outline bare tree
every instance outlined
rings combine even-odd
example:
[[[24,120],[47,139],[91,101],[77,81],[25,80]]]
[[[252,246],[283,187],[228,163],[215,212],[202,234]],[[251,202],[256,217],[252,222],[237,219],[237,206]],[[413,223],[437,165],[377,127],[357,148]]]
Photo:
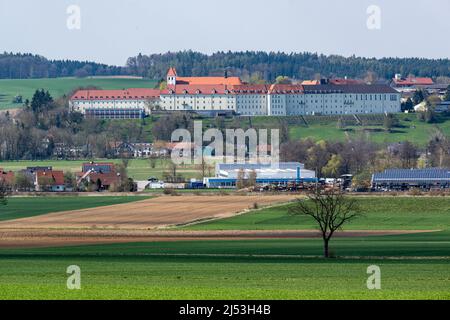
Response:
[[[240,190],[246,187],[246,184],[245,173],[244,169],[240,169],[237,174],[236,185],[237,189]]]
[[[295,215],[304,215],[312,217],[318,224],[324,244],[324,257],[329,259],[329,243],[336,231],[342,228],[344,224],[350,221],[360,215],[358,212],[359,210],[355,200],[346,196],[340,190],[332,190],[324,191],[318,190],[308,195],[308,199],[298,199],[295,203],[289,210],[290,214]]]
[[[248,186],[253,187],[255,187],[257,183],[257,174],[255,170],[251,170],[253,171],[250,171],[248,178]]]

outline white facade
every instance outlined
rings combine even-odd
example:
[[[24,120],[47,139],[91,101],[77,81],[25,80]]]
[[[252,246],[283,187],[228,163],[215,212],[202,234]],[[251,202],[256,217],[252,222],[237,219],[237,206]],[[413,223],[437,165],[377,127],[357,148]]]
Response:
[[[88,110],[142,110],[144,114],[149,114],[153,106],[158,106],[165,111],[234,111],[243,116],[268,116],[317,115],[373,114],[393,113],[401,112],[401,95],[389,86],[371,85],[323,85],[298,87],[286,85],[282,86],[249,85],[237,86],[212,85],[198,86],[181,86],[177,85],[172,88],[157,92],[153,89],[130,89],[121,94],[121,91],[80,91],[73,96],[70,103],[72,109],[84,113]],[[173,79],[167,81],[176,81],[176,75]]]
[[[144,112],[149,112],[150,108],[150,104],[148,100],[142,99],[144,100],[77,100],[73,99],[75,100],[71,100],[71,106],[72,110],[85,114],[88,109],[108,110],[109,109],[125,109],[123,110],[130,109],[128,110],[135,109],[140,109],[146,111]]]
[[[235,95],[236,99],[236,107],[235,111],[240,114],[246,116],[258,116],[269,115],[268,100],[268,94],[240,94],[238,93]]]
[[[212,94],[208,95],[204,94],[162,94],[160,98],[160,106],[162,110],[169,111],[202,111],[221,110],[236,111],[236,96],[229,94]]]

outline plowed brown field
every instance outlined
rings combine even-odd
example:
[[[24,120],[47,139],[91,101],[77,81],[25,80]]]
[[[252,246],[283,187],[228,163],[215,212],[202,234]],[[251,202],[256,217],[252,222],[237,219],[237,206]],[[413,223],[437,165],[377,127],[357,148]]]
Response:
[[[312,230],[232,231],[195,231],[161,230],[169,226],[180,225],[202,220],[229,217],[250,209],[257,203],[259,207],[283,203],[294,200],[295,196],[287,195],[215,196],[165,196],[131,203],[88,209],[54,213],[16,220],[0,222],[0,248],[49,247],[72,245],[135,242],[200,240],[283,238],[308,238],[321,236],[316,231]],[[427,230],[419,231],[366,231],[353,231],[340,232],[335,236],[352,237],[378,235],[387,235],[422,232]]]
[[[253,207],[256,202],[259,207],[291,201],[295,198],[290,195],[262,195],[240,196],[166,196],[125,204],[115,205],[89,209],[52,213],[44,215],[10,221],[0,222],[0,229],[85,229],[131,229],[136,230],[153,229],[182,224],[205,219],[229,217]]]

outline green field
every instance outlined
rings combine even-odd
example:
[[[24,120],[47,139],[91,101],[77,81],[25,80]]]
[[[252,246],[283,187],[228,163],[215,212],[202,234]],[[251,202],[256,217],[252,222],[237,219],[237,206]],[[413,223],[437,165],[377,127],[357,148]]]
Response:
[[[358,204],[362,211],[363,215],[357,219],[347,224],[346,228],[356,230],[450,230],[450,198],[446,197],[400,197],[357,197]],[[290,205],[284,205],[275,207],[258,210],[242,215],[230,218],[197,224],[184,228],[194,230],[279,230],[314,229],[316,226],[309,217],[291,215],[288,210]]]
[[[110,196],[86,197],[59,197],[9,197],[7,206],[0,207],[0,221],[16,219],[62,211],[83,209],[110,205],[133,202],[136,201],[143,200],[143,197]]]
[[[27,99],[31,99],[34,93],[38,89],[48,90],[53,97],[57,98],[69,93],[73,90],[80,87],[95,86],[102,89],[144,88],[153,88],[156,84],[156,82],[150,80],[130,78],[106,78],[63,78],[41,79],[28,79],[0,80],[0,110],[5,109],[18,108],[22,105],[12,103],[13,98],[17,95],[22,95],[24,101]]]
[[[320,257],[322,253],[322,243],[320,239],[278,239],[222,241],[187,241],[98,245],[54,248],[19,249],[0,249],[0,299],[446,299],[450,299],[450,225],[449,221],[450,199],[443,197],[392,197],[388,198],[358,198],[364,203],[367,218],[348,226],[355,229],[443,229],[439,232],[391,236],[378,236],[354,238],[336,238],[332,240],[330,250],[336,258],[326,260]],[[196,226],[205,229],[227,229],[292,228],[307,228],[314,227],[307,221],[293,220],[280,207],[276,209],[266,209],[234,218]],[[67,290],[66,285],[66,267],[77,264],[81,269],[81,290]],[[366,286],[367,268],[371,265],[378,265],[381,269],[381,290],[368,290]],[[49,202],[47,211],[55,211],[62,204]],[[39,198],[33,198],[26,208],[38,207]]]
[[[91,161],[91,160],[44,160],[40,161],[0,161],[0,167],[5,170],[18,171],[33,166],[51,166],[56,170],[60,170],[74,172],[80,172],[83,163]],[[164,171],[166,171],[170,160],[158,160],[155,168],[151,168],[149,160],[145,159],[134,159],[129,161],[128,169],[128,173],[130,177],[136,180],[146,180],[150,177],[155,177],[161,179]],[[194,178],[201,178],[201,173],[195,165],[184,165],[179,167],[178,172],[187,179]],[[105,161],[119,164],[123,160],[117,159],[112,160],[100,159],[96,159],[95,162],[101,162]]]
[[[364,257],[325,260],[320,258],[308,258],[301,255],[319,255],[321,251],[320,240],[307,240],[211,241],[145,243],[47,249],[19,250],[0,250],[0,299],[450,299],[449,234],[440,236],[422,236],[381,237],[354,239],[340,239],[333,242],[333,250],[342,254],[363,256],[395,254],[401,256],[394,260]],[[367,266],[376,264],[381,268],[382,289],[373,291],[366,288]],[[81,290],[66,290],[66,268],[70,265],[78,265],[81,269]],[[420,259],[407,257],[419,253],[429,256]]]

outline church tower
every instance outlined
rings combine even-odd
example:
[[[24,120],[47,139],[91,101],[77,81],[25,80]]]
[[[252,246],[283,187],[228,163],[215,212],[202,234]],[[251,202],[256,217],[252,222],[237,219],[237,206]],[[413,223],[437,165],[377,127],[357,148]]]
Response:
[[[174,86],[176,85],[177,77],[176,69],[172,67],[171,67],[168,72],[167,75],[167,85],[171,85]]]

